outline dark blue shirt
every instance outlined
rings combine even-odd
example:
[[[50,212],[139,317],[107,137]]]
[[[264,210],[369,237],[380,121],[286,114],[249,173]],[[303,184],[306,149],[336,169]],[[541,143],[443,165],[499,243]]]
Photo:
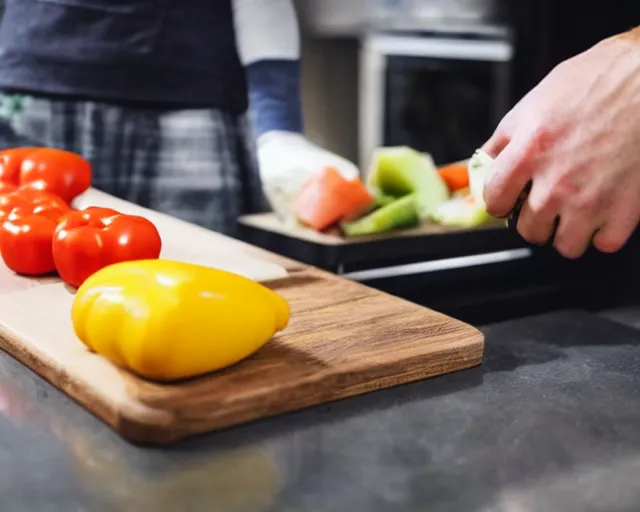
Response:
[[[237,54],[231,0],[5,0],[4,14],[0,26],[0,89],[34,94],[61,95],[104,101],[153,103],[165,106],[222,108],[228,111],[243,112],[247,109],[247,89],[245,71]]]

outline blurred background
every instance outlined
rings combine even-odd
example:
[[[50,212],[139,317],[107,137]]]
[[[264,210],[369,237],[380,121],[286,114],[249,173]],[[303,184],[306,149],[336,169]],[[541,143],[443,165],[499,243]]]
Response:
[[[302,90],[306,137],[357,164],[365,178],[377,147],[406,146],[431,155],[438,166],[465,160],[490,136],[501,117],[556,65],[605,38],[640,25],[640,2],[581,0],[294,0],[302,30]],[[637,263],[640,244],[636,235],[623,251],[609,256],[592,251],[577,261],[562,260],[551,247],[530,247],[515,232],[502,228],[458,229],[430,225],[413,237],[402,234],[349,242],[323,234],[288,231],[271,219],[243,223],[243,237],[250,242],[479,325],[562,308],[598,310],[636,306],[639,286]]]
[[[503,115],[561,61],[584,50],[604,38],[640,24],[640,3],[617,0],[605,2],[568,0],[296,0],[303,36],[303,94],[307,137],[357,163],[365,175],[375,147],[405,145],[431,154],[438,166],[468,158],[488,138]],[[501,230],[454,232],[340,248],[306,242],[257,229],[246,230],[251,242],[325,268],[477,324],[562,308],[606,309],[636,301],[637,236],[621,253],[606,256],[593,251],[577,261],[564,261],[550,248],[528,247],[516,234]]]
[[[490,135],[501,116],[559,62],[589,47],[603,38],[628,29],[640,23],[640,4],[619,0],[605,2],[568,0],[295,0],[303,28],[303,64],[305,115],[308,137],[366,167],[373,147],[393,145],[408,145],[431,153],[439,165],[467,158]]]

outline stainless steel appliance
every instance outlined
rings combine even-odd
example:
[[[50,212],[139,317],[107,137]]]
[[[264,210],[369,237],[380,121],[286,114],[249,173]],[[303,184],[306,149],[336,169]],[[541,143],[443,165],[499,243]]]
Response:
[[[510,105],[510,70],[513,57],[513,44],[508,29],[496,26],[440,24],[428,31],[372,30],[362,37],[360,55],[359,144],[361,163],[365,163],[375,148],[380,146],[407,145],[432,154],[437,164],[458,161],[469,157],[489,136]]]
[[[511,68],[514,52],[513,37],[504,20],[501,4],[496,0],[323,0],[298,0],[297,5],[306,33],[325,40],[338,38],[358,40],[359,68],[349,72],[358,75],[358,133],[358,162],[363,169],[367,167],[373,150],[380,145],[407,145],[432,153],[438,164],[468,158],[489,135],[510,104]],[[353,78],[336,74],[332,68],[332,81],[349,83]],[[346,115],[342,109],[332,116]]]

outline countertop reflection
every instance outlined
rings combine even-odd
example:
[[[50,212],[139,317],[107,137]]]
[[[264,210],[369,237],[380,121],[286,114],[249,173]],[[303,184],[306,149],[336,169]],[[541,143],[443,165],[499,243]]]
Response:
[[[222,511],[226,512],[423,511],[636,511],[640,497],[640,331],[583,312],[562,312],[486,327],[487,349],[482,367],[294,413],[187,440],[168,448],[143,448],[129,444],[79,406],[4,353],[0,354],[0,452],[2,511]]]

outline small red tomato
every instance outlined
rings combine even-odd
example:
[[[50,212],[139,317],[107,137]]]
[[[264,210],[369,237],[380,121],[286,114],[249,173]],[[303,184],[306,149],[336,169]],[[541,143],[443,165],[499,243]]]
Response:
[[[161,251],[161,239],[158,231],[153,223],[142,217],[122,214],[109,208],[89,207],[84,210],[68,212],[60,221],[53,237],[53,255],[57,271],[62,279],[71,286],[78,287],[89,277],[102,268],[115,263],[134,260],[157,259]]]
[[[54,148],[39,148],[26,155],[21,165],[19,181],[22,186],[56,194],[68,203],[74,199],[89,188],[91,184],[92,174],[90,163],[78,154]]]

